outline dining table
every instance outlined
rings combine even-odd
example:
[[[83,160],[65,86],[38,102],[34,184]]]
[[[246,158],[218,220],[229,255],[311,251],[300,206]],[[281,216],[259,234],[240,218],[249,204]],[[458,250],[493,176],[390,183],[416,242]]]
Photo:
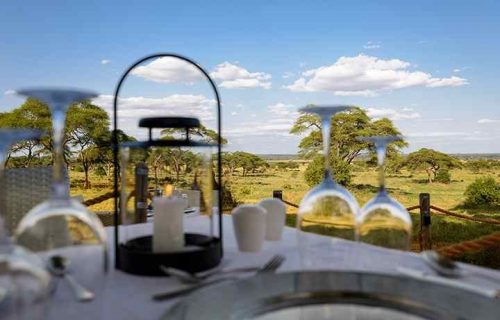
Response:
[[[258,252],[239,252],[230,215],[223,215],[223,243],[224,253],[221,265],[225,268],[232,268],[262,266],[277,253],[287,258],[276,273],[309,270],[356,271],[389,274],[398,274],[403,269],[435,274],[418,253],[393,250],[336,238],[331,238],[324,250],[324,256],[316,261],[313,266],[305,266],[301,259],[299,238],[297,229],[290,227],[284,228],[281,240],[265,242],[263,248]],[[179,289],[187,285],[175,277],[154,277],[129,274],[114,268],[114,227],[107,227],[110,268],[107,273],[102,292],[98,292],[94,301],[84,303],[76,301],[67,283],[61,282],[51,296],[49,303],[48,319],[54,320],[107,319],[127,320],[158,319],[180,299],[184,299],[186,296],[155,302],[151,297],[155,294]],[[500,271],[459,263],[465,272],[459,281],[480,288],[500,289]],[[185,217],[184,225],[186,232],[208,233],[210,229],[208,218],[204,216]],[[152,222],[119,227],[121,234],[125,233],[128,237],[152,234]],[[76,279],[79,272],[84,272],[85,266],[74,266],[72,272]],[[316,235],[308,235],[324,244],[324,236]]]

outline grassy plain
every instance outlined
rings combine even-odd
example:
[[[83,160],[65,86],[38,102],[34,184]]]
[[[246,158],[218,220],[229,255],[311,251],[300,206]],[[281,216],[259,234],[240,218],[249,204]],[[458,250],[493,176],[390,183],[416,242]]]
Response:
[[[491,170],[478,173],[474,173],[466,169],[451,170],[452,183],[448,184],[436,183],[428,184],[425,172],[411,172],[403,171],[399,174],[387,175],[386,183],[391,195],[406,207],[418,205],[420,193],[426,192],[431,194],[431,204],[441,208],[476,217],[487,217],[500,219],[500,209],[483,209],[467,210],[460,207],[464,199],[463,195],[466,188],[476,177],[487,175],[491,175],[500,181],[500,171]],[[306,167],[304,163],[298,170],[280,171],[270,170],[264,174],[244,177],[235,175],[228,179],[228,184],[237,202],[242,203],[254,203],[263,198],[272,196],[272,190],[283,190],[283,199],[299,205],[301,199],[309,189],[302,175]],[[432,240],[434,248],[448,245],[466,240],[474,239],[478,237],[500,231],[500,225],[492,225],[437,215],[433,215],[431,227]],[[375,169],[371,168],[356,167],[353,173],[353,179],[349,191],[353,193],[361,206],[374,196],[377,190],[377,179],[378,175]],[[463,261],[500,269],[500,247],[480,253],[466,255],[461,258]],[[412,212],[414,224],[414,237],[412,249],[418,251],[419,210]],[[289,206],[287,211],[288,215],[288,224],[294,227],[296,209]]]
[[[460,207],[463,200],[463,194],[468,184],[479,176],[490,175],[500,181],[500,170],[494,170],[475,173],[467,169],[457,169],[451,171],[452,182],[448,184],[434,183],[428,184],[425,172],[411,172],[403,171],[398,174],[388,175],[386,183],[392,196],[406,207],[418,205],[419,193],[426,192],[431,194],[431,204],[442,208],[476,217],[487,217],[500,219],[500,209],[483,209],[467,210]],[[225,176],[226,185],[231,191],[233,197],[237,203],[255,203],[266,197],[271,197],[274,190],[282,190],[284,199],[298,205],[306,192],[310,189],[302,176],[307,164],[302,163],[297,170],[280,170],[272,168],[263,173],[251,174],[244,177],[238,172],[231,176]],[[500,226],[481,223],[437,215],[433,215],[431,229],[433,244],[434,248],[451,244],[500,231]],[[354,166],[352,184],[348,189],[353,193],[361,206],[374,196],[377,189],[377,173],[375,169],[362,166]],[[92,189],[87,190],[83,189],[83,175],[77,172],[72,174],[72,195],[83,195],[85,199],[90,199],[111,190],[111,185],[106,178],[92,176]],[[460,259],[468,262],[500,269],[500,247],[480,253],[466,255]],[[412,215],[414,222],[414,234],[413,249],[418,250],[418,238],[419,218],[416,210]],[[93,211],[111,211],[113,206],[112,199],[90,207]],[[295,219],[296,209],[288,205],[287,210],[288,215],[287,222],[290,226],[295,226]]]

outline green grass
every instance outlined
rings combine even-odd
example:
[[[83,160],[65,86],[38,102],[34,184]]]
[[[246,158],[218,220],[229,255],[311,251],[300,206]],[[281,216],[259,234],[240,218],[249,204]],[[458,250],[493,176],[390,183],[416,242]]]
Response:
[[[463,200],[463,194],[467,186],[477,177],[489,174],[499,179],[500,170],[480,173],[474,173],[465,169],[451,170],[452,183],[448,184],[434,183],[428,185],[426,173],[422,172],[413,173],[404,171],[396,175],[388,175],[386,183],[392,196],[406,207],[418,205],[420,193],[426,192],[431,194],[431,204],[449,210],[477,217],[486,217],[500,219],[500,211],[495,208],[487,208],[467,209],[460,207]],[[305,182],[303,175],[306,164],[302,164],[299,170],[282,171],[271,169],[262,174],[249,175],[244,177],[238,172],[230,177],[225,177],[225,182],[231,191],[234,199],[239,203],[258,203],[262,198],[272,197],[273,190],[283,190],[283,199],[299,205],[301,199],[310,188]],[[452,217],[433,215],[431,227],[432,242],[434,248],[440,247],[466,240],[470,240],[495,232],[500,232],[500,226],[462,220]],[[377,172],[373,169],[360,169],[353,172],[352,185],[348,188],[355,196],[361,206],[374,196],[377,189]],[[85,199],[90,199],[111,190],[112,186],[106,178],[91,176],[92,189],[86,190],[82,188],[83,182],[83,173],[71,172],[72,187],[71,191],[73,195],[83,195]],[[494,268],[500,268],[500,247],[475,254],[467,255],[460,258],[464,261]],[[413,211],[412,216],[414,223],[414,238],[412,249],[418,251],[418,238],[419,220],[418,211]],[[113,211],[113,200],[108,201],[89,207],[95,211]],[[296,208],[287,206],[287,225],[295,227],[295,220]]]
[[[462,208],[463,194],[466,188],[476,177],[488,174],[498,177],[500,172],[473,173],[468,170],[451,170],[452,183],[448,184],[435,183],[429,184],[425,173],[412,173],[404,171],[397,175],[387,175],[386,184],[392,196],[406,207],[418,205],[419,201],[419,194],[426,192],[431,194],[431,204],[444,209],[477,217],[486,217],[500,219],[500,210],[490,208],[466,209]],[[309,189],[303,178],[304,165],[299,171],[274,171],[270,170],[264,175],[243,177],[236,175],[229,178],[229,185],[235,199],[240,203],[255,203],[266,197],[272,196],[272,190],[283,190],[283,199],[299,205],[301,199]],[[432,215],[431,233],[433,248],[437,248],[466,240],[473,239],[496,232],[500,232],[500,226],[470,221],[437,215]],[[377,172],[372,169],[366,169],[362,171],[353,172],[354,176],[352,184],[348,189],[353,193],[361,206],[374,196],[377,189]],[[495,248],[480,253],[464,255],[460,260],[467,262],[490,267],[500,269],[500,248]],[[418,210],[411,213],[414,225],[412,250],[418,250],[419,219]],[[295,228],[296,209],[292,207],[287,207],[287,225]]]

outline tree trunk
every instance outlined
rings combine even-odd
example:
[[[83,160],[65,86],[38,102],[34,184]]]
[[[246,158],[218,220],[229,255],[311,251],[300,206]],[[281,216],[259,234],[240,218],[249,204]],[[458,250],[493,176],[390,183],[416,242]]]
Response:
[[[90,189],[91,187],[91,185],[89,179],[89,166],[87,165],[83,165],[85,176],[84,190],[85,189]]]
[[[158,176],[158,166],[154,165],[156,166],[153,166],[154,173],[155,185],[157,186],[159,185]]]
[[[432,170],[432,166],[431,168],[427,168],[426,171],[428,175],[428,183],[432,183],[432,175],[433,171]]]

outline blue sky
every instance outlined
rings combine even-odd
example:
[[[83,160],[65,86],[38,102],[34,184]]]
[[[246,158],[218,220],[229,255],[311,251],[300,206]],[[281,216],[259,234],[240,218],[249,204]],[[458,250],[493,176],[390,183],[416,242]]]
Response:
[[[246,1],[32,1],[10,2],[0,4],[0,110],[8,110],[24,101],[11,93],[14,89],[29,86],[67,86],[93,89],[102,95],[95,101],[109,109],[110,97],[122,71],[136,59],[154,52],[176,52],[194,58],[213,75],[219,85],[224,107],[224,134],[229,140],[228,150],[244,150],[260,153],[295,153],[300,138],[287,133],[297,114],[296,109],[309,103],[324,104],[350,103],[363,107],[374,117],[389,116],[409,139],[409,151],[428,146],[446,152],[500,152],[500,45],[498,41],[500,5],[495,1]],[[198,106],[210,125],[211,117],[207,112],[213,105],[213,98],[204,83],[186,67],[168,60],[155,64],[145,64],[143,71],[132,76],[123,90],[124,120],[133,129],[131,118],[139,115],[141,110],[147,113],[163,103],[180,105],[189,111]]]

